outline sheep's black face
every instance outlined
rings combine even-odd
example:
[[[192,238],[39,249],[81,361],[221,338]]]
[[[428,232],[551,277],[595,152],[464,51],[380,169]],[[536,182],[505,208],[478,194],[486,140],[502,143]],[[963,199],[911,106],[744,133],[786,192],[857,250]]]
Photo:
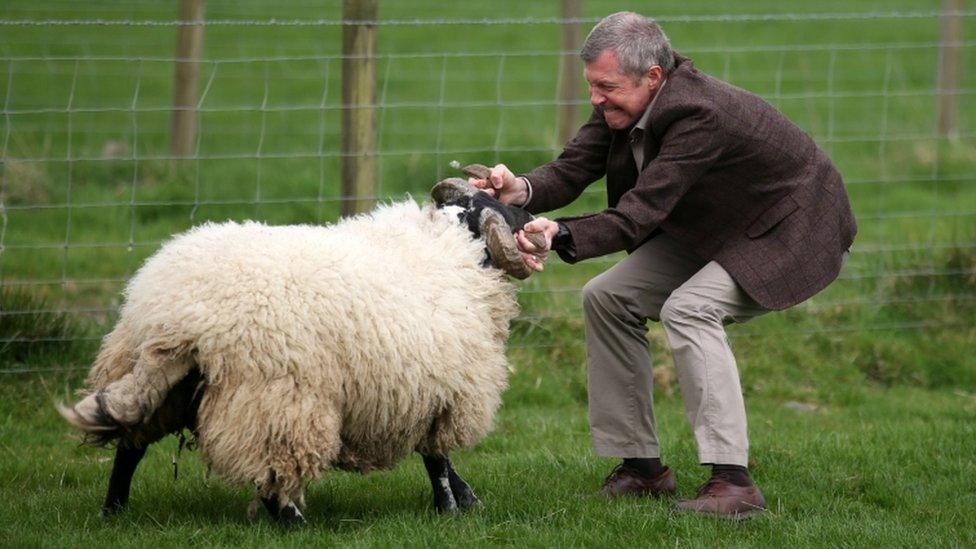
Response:
[[[513,234],[519,230],[527,223],[533,219],[532,215],[520,208],[506,205],[482,191],[478,191],[473,195],[465,195],[439,205],[440,208],[457,208],[457,214],[459,221],[467,227],[475,238],[482,238],[481,224],[483,211],[487,208],[500,214]]]
[[[513,234],[534,218],[523,209],[503,204],[486,193],[476,188],[467,181],[459,178],[450,178],[438,183],[430,193],[438,208],[455,212],[460,222],[468,228],[474,238],[480,238],[485,241],[488,258],[487,262],[517,278],[527,278],[531,271],[525,263],[517,247]]]

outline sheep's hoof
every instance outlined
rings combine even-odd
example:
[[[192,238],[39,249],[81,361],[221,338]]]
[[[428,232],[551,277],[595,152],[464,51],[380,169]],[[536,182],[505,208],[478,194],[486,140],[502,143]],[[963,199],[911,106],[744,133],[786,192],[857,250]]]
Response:
[[[484,505],[478,497],[469,489],[466,493],[459,494],[455,494],[458,506],[458,508],[465,511],[479,509],[484,507]]]
[[[483,504],[475,494],[470,485],[451,468],[449,472],[449,484],[450,490],[460,510],[469,510],[481,508]]]
[[[100,516],[103,518],[108,518],[113,517],[117,515],[123,511],[125,507],[125,503],[120,503],[118,504],[104,505],[100,511]]]
[[[460,513],[462,511],[456,504],[453,506],[449,506],[437,505],[436,502],[434,507],[437,514],[444,515],[452,515]]]
[[[441,497],[435,497],[434,507],[438,514],[452,514],[479,509],[485,507],[469,487],[466,490],[449,492],[448,494]]]
[[[294,526],[303,525],[307,523],[304,517],[294,502],[290,502],[283,507],[279,508],[277,496],[273,496],[268,498],[260,498],[273,521],[284,526]]]
[[[478,509],[484,506],[480,500],[475,494],[468,484],[458,477],[451,481],[451,491],[455,501],[456,501],[458,510],[463,511],[468,511]]]
[[[300,526],[308,523],[298,508],[294,503],[289,503],[280,510],[278,520],[280,524],[290,527],[295,526]]]
[[[119,514],[125,510],[127,506],[127,497],[123,497],[116,495],[110,495],[101,508],[100,515],[103,518],[108,518]]]
[[[451,514],[456,513],[460,510],[458,503],[449,489],[446,488],[435,493],[434,504],[435,511],[439,514]]]

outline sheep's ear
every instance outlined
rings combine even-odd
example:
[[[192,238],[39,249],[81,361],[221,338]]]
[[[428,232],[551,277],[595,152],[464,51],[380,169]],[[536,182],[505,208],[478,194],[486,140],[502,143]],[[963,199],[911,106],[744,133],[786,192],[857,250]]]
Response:
[[[491,261],[494,266],[504,271],[509,275],[519,279],[526,279],[531,274],[531,270],[524,261],[520,253],[510,228],[501,214],[489,208],[484,208],[481,213],[480,222],[480,229],[487,245]]]
[[[453,202],[465,196],[473,196],[477,193],[478,189],[465,180],[460,178],[448,178],[436,184],[431,191],[431,196],[437,206],[443,205],[444,203]]]

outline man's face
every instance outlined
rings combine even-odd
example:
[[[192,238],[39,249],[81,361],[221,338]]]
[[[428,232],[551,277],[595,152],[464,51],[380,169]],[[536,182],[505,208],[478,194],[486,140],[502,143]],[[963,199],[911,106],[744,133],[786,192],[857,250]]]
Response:
[[[636,79],[631,75],[622,73],[616,54],[609,50],[605,50],[594,60],[586,64],[584,74],[589,85],[591,105],[602,107],[607,124],[614,129],[627,129],[638,121],[654,96],[662,80],[660,67],[654,66],[644,75]]]

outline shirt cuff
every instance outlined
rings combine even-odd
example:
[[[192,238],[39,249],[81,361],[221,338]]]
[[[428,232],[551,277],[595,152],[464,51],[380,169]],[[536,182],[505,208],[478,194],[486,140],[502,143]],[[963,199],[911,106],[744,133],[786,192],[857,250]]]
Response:
[[[518,178],[524,181],[526,185],[527,191],[527,197],[525,201],[519,206],[523,207],[530,203],[532,199],[533,195],[533,188],[531,183],[527,177],[523,176],[519,176]]]

